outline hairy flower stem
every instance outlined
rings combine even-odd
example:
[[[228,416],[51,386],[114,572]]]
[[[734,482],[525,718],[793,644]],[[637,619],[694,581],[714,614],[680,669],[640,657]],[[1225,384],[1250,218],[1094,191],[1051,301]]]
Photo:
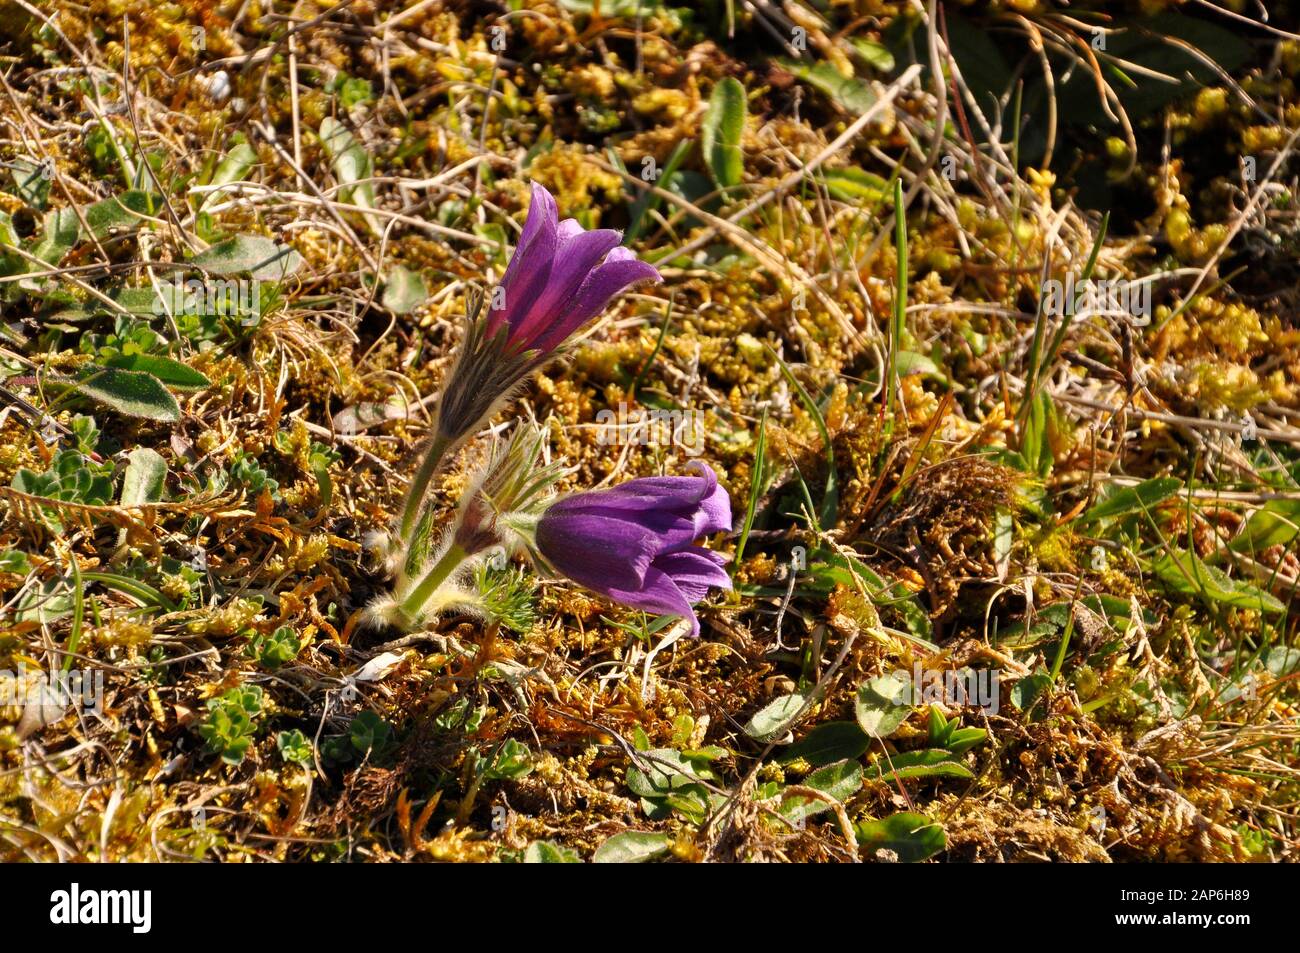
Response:
[[[416,585],[401,604],[401,610],[409,618],[415,618],[428,600],[469,555],[463,547],[453,543],[438,561]]]
[[[417,524],[422,505],[432,478],[453,442],[451,438],[438,434],[433,439],[419,468],[414,477],[404,504],[400,527],[400,537],[407,546],[412,545],[411,534]]]

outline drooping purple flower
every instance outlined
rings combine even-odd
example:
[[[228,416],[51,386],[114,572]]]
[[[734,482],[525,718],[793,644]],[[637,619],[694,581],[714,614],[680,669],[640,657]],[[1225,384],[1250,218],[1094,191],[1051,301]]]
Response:
[[[601,312],[615,296],[637,282],[662,280],[654,266],[637,260],[630,250],[620,246],[621,233],[608,229],[585,230],[574,218],[559,220],[555,198],[542,186],[533,182],[530,208],[519,242],[495,295],[487,323],[487,337],[492,338],[503,326],[508,329],[506,347],[513,353],[532,350],[546,355],[565,341],[573,332]]]
[[[536,551],[560,574],[616,601],[654,613],[675,615],[690,619],[692,635],[698,635],[700,626],[690,604],[702,600],[710,588],[731,589],[730,579],[723,568],[728,558],[694,544],[698,538],[733,528],[730,499],[708,466],[695,462],[700,476],[639,478],[608,489],[576,493],[558,500],[542,514],[535,531]]]

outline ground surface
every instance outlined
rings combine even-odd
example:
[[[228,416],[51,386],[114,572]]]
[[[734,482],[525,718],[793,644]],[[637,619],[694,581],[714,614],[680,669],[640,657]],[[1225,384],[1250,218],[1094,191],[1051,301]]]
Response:
[[[13,859],[564,860],[599,858],[814,860],[1294,860],[1300,655],[1293,612],[1300,491],[1297,172],[1299,41],[1290,3],[1260,27],[1254,4],[1083,4],[707,3],[688,9],[626,0],[495,3],[151,3],[0,2],[0,386],[0,670],[0,856]],[[578,488],[710,463],[731,493],[738,531],[710,542],[733,557],[734,589],[701,605],[702,638],[522,568],[487,581],[510,590],[506,625],[451,617],[411,636],[359,624],[387,581],[365,546],[398,507],[471,290],[499,278],[526,211],[529,181],[544,183],[584,225],[618,227],[667,280],[625,298],[498,417],[544,421]],[[102,705],[18,704],[54,670],[102,681]],[[1127,295],[1076,314],[1068,284],[1092,276]],[[207,276],[174,308],[156,307],[162,286]],[[437,484],[448,509],[465,479],[461,460]],[[658,409],[678,426],[616,431]],[[944,672],[960,672],[969,696],[942,690]]]

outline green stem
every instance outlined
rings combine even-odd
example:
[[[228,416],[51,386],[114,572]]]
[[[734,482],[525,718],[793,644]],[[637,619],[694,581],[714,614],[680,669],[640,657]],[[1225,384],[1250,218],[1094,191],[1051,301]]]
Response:
[[[401,611],[409,617],[414,618],[426,602],[464,560],[468,555],[464,549],[453,543],[428,573],[419,581],[411,592],[401,603]]]
[[[414,478],[405,501],[401,520],[400,533],[402,539],[408,546],[412,543],[410,536],[417,522],[424,499],[430,482],[452,442],[450,438],[440,434],[435,436]]]
[[[70,557],[73,580],[74,604],[72,630],[67,643],[66,653],[63,661],[62,670],[65,675],[69,672],[83,632],[84,612],[84,590],[81,573],[76,555],[70,553]]]

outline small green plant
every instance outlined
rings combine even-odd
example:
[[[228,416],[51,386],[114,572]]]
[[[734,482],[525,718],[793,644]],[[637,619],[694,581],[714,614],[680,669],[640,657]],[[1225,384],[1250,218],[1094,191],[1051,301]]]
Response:
[[[527,864],[540,863],[582,863],[581,859],[577,853],[570,848],[547,841],[535,841],[529,845],[522,855],[522,862]]]
[[[309,444],[306,464],[317,481],[322,508],[328,507],[333,495],[333,482],[329,472],[330,466],[342,459],[341,453],[313,439]],[[294,454],[293,437],[291,431],[283,430],[277,433],[274,439],[276,449],[281,453],[290,456]]]
[[[435,717],[434,724],[440,731],[450,731],[459,729],[466,734],[471,734],[478,730],[488,711],[485,707],[473,707],[469,698],[459,698]]]
[[[278,733],[276,741],[277,749],[281,757],[286,762],[306,766],[310,765],[313,759],[313,751],[311,743],[299,729],[288,730]]]
[[[491,760],[481,754],[474,753],[476,773],[481,775],[484,780],[514,780],[525,776],[533,770],[533,755],[526,745],[514,739],[507,739],[495,753]]]
[[[353,721],[349,730],[349,737],[354,750],[362,755],[383,751],[392,741],[392,726],[373,712],[363,711]]]
[[[130,314],[117,314],[114,318],[113,331],[107,334],[87,333],[81,337],[78,346],[80,353],[92,355],[104,360],[124,356],[164,353],[167,348],[167,341],[163,336],[138,317]]]
[[[0,552],[0,572],[25,576],[32,571],[32,563],[27,553],[16,550]]]
[[[395,742],[393,726],[372,711],[361,711],[350,723],[347,733],[327,738],[322,745],[322,753],[327,761],[338,765],[349,764],[363,757],[373,762],[384,759],[391,753]]]
[[[296,630],[289,626],[281,626],[269,634],[258,633],[251,636],[247,649],[249,655],[256,660],[258,664],[267,669],[273,671],[294,660],[302,649],[302,643]]]
[[[199,730],[211,752],[220,756],[227,764],[236,765],[242,762],[254,737],[254,721],[262,712],[263,690],[257,686],[239,686],[228,690],[222,696],[207,701],[208,715]]]
[[[112,464],[96,462],[80,450],[64,449],[57,452],[48,471],[41,473],[21,467],[12,478],[11,487],[22,493],[57,501],[96,505],[104,505],[112,502],[114,485]],[[63,532],[63,522],[53,507],[41,507],[44,521],[56,532]]]
[[[987,737],[987,731],[976,727],[960,728],[960,716],[954,716],[950,721],[933,705],[929,710],[928,739],[928,747],[945,749],[955,755],[959,755],[984,742]]]
[[[639,799],[646,816],[655,820],[665,819],[675,811],[693,823],[701,823],[720,802],[718,795],[710,790],[709,784],[719,782],[718,776],[711,766],[711,762],[725,756],[726,752],[718,747],[679,751],[670,748],[648,749],[644,736],[636,739],[641,756],[626,772],[627,785]]]
[[[229,469],[229,476],[232,481],[246,489],[253,496],[258,496],[265,490],[270,492],[273,497],[278,497],[279,483],[270,477],[267,471],[261,467],[257,459],[240,451]]]
[[[370,81],[363,78],[354,77],[340,71],[326,84],[325,92],[338,95],[341,108],[345,112],[350,111],[354,106],[373,100],[373,89]]]
[[[25,468],[19,469],[12,481],[13,488],[21,492],[54,500],[92,504],[106,504],[111,502],[113,493],[112,467],[96,463],[78,450],[64,449],[56,454],[48,471],[40,474]]]

